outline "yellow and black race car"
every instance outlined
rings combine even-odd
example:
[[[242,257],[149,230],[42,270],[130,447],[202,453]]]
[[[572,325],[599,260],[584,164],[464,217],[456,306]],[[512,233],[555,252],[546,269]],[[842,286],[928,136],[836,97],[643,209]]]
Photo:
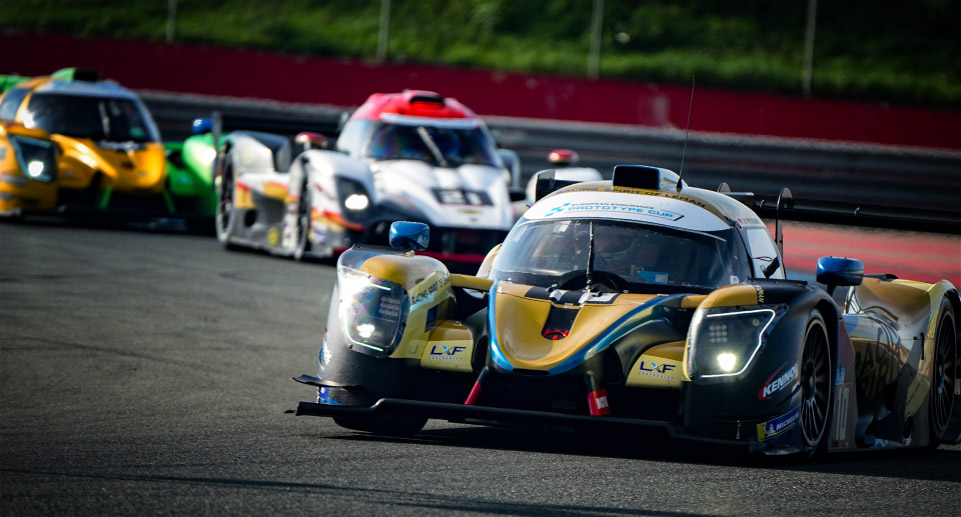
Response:
[[[295,380],[317,387],[317,401],[299,403],[297,414],[333,417],[342,427],[387,434],[416,434],[429,418],[601,430],[661,429],[676,437],[773,454],[812,456],[820,452],[933,446],[961,441],[961,389],[958,382],[959,293],[949,282],[923,283],[864,273],[859,259],[824,257],[818,261],[818,284],[785,279],[779,243],[752,208],[752,194],[694,189],[669,170],[642,166],[617,166],[611,180],[562,185],[548,170],[537,177],[537,200],[473,276],[450,274],[440,262],[411,252],[426,245],[428,229],[417,223],[395,222],[391,242],[397,249],[355,246],[341,256],[316,376],[303,375]],[[843,303],[832,295],[838,285],[849,288]]]
[[[111,81],[99,81],[95,71],[69,68],[47,76],[22,78],[5,82],[9,87],[0,98],[0,215],[79,213],[87,214],[108,213],[112,216],[130,214],[164,216],[207,212],[208,219],[212,216],[210,172],[206,171],[206,178],[189,178],[191,172],[177,169],[169,173],[164,148],[157,128],[147,108],[134,93]]]

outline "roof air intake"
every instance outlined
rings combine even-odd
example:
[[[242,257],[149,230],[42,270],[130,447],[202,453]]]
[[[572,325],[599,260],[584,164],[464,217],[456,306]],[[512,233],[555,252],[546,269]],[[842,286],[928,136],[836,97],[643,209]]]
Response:
[[[616,165],[614,168],[612,182],[613,186],[621,187],[658,190],[660,185],[660,169],[652,167],[637,165]]]
[[[440,95],[434,92],[417,90],[405,90],[404,95],[410,103],[426,103],[435,104],[443,106],[444,104],[444,98]]]

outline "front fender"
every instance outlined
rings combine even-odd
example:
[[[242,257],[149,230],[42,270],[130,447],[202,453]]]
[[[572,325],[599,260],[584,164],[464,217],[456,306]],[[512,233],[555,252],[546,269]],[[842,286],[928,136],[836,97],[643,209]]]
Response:
[[[445,338],[434,331],[439,328],[449,330],[460,325],[453,325],[455,302],[450,275],[442,263],[430,258],[381,247],[353,247],[342,254],[338,260],[338,278],[331,301],[323,344],[319,353],[319,379],[343,385],[365,387],[361,391],[370,396],[371,401],[381,397],[396,396],[406,389],[431,351],[428,344],[432,341],[445,342]],[[366,326],[384,328],[385,318],[398,313],[402,319],[390,336],[380,336],[378,341],[363,339]]]
[[[707,296],[698,307],[698,311],[712,310],[750,313],[760,308],[776,311],[771,326],[750,362],[741,373],[707,378],[694,376],[691,382],[685,384],[685,425],[692,429],[712,429],[719,438],[744,439],[749,437],[757,423],[789,413],[799,405],[801,392],[799,365],[803,349],[805,332],[813,311],[818,309],[825,321],[831,342],[832,369],[837,370],[838,318],[835,305],[825,291],[800,282],[784,281],[773,281],[727,286]],[[697,351],[692,351],[692,336],[696,330],[692,324],[684,359],[685,373],[690,375]]]
[[[368,190],[372,191],[371,171],[367,163],[339,152],[319,149],[311,149],[302,154],[303,163],[312,176],[316,175],[329,177],[340,176],[363,184]]]
[[[193,135],[182,142],[165,142],[167,174],[170,194],[177,197],[191,199],[189,209],[203,215],[214,216],[217,208],[217,193],[215,187],[215,164],[217,157],[217,151],[213,143],[213,136],[209,133]],[[184,209],[187,205],[180,204],[177,209]]]
[[[285,172],[289,166],[291,153],[289,142],[286,138],[271,134],[251,131],[234,131],[227,136],[227,145],[230,150],[229,155],[234,172],[238,175],[247,172],[265,172],[272,171]]]

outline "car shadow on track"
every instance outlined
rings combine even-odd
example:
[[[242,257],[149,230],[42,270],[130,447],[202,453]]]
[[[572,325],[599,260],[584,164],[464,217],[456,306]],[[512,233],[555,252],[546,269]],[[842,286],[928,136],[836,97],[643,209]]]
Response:
[[[395,438],[344,430],[344,434],[326,437],[335,440],[392,442],[444,447],[483,449],[590,456],[676,463],[745,467],[802,472],[813,472],[921,480],[951,481],[956,482],[961,478],[961,451],[956,446],[937,449],[913,449],[830,453],[806,462],[792,456],[769,456],[748,453],[746,448],[727,448],[675,439],[661,432],[626,435],[572,433],[562,429],[538,429],[444,424],[433,424],[412,438]]]
[[[68,228],[179,234],[215,237],[213,216],[186,215],[170,216],[146,216],[127,214],[101,213],[86,213],[81,215],[38,215],[34,214],[0,219],[1,223],[41,227],[61,227]]]

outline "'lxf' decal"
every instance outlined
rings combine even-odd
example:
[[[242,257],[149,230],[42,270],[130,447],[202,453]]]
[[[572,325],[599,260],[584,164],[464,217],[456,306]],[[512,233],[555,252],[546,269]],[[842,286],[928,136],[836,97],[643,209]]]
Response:
[[[661,378],[670,380],[674,379],[673,374],[669,373],[676,369],[678,365],[667,363],[658,364],[651,361],[641,361],[639,365],[639,374],[642,375]]]
[[[455,357],[458,353],[465,351],[467,347],[462,346],[433,345],[430,352],[431,359],[452,360],[461,360],[461,357]]]
[[[645,371],[652,371],[660,373],[666,373],[672,371],[677,367],[673,364],[664,363],[659,365],[653,362],[648,363],[643,360],[640,364],[640,370]]]

